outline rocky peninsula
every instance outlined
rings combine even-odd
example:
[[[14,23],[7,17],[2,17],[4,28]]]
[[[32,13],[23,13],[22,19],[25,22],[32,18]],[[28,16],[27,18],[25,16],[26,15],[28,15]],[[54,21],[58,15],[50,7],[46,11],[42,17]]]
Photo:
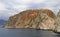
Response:
[[[7,28],[33,28],[38,29],[51,30],[58,32],[60,32],[60,10],[57,15],[54,14],[52,10],[46,9],[36,9],[34,10],[28,10],[20,12],[20,13],[10,17],[7,24],[4,26],[2,27]]]

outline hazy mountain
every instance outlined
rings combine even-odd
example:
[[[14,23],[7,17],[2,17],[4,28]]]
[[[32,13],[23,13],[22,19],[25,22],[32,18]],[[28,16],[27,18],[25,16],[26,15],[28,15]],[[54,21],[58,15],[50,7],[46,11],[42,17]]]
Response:
[[[0,20],[0,25],[5,25],[7,22],[7,20],[1,19]]]

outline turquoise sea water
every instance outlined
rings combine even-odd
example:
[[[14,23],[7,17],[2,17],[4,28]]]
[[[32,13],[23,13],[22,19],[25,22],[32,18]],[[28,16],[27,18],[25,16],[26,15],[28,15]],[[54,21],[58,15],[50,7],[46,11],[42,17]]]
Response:
[[[60,34],[53,33],[52,31],[45,31],[33,29],[10,29],[0,28],[0,37],[60,37]]]

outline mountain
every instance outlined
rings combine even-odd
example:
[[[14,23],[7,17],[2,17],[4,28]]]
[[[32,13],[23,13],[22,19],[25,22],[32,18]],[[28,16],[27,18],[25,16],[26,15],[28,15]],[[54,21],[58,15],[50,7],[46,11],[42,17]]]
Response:
[[[0,19],[0,25],[4,25],[7,24],[7,20]]]
[[[55,22],[54,18],[55,20],[56,16],[51,10],[47,9],[38,9],[34,10],[28,10],[20,12],[20,13],[10,17],[8,21],[7,25],[4,26],[4,28],[30,28],[43,29],[54,29],[55,27],[54,22]]]

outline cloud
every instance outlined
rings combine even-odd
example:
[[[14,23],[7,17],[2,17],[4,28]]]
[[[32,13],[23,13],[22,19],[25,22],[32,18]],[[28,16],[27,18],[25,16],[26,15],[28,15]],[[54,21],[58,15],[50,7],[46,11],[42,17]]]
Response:
[[[5,4],[4,4],[0,2],[0,10],[5,10]]]
[[[14,7],[12,8],[19,10],[17,11],[22,11],[28,9],[28,6],[24,5],[14,5]]]

